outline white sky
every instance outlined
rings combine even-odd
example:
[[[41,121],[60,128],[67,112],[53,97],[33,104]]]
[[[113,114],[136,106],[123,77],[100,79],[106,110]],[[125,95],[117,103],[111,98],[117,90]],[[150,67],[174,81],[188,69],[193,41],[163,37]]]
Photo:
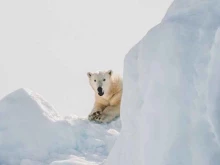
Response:
[[[123,61],[126,54],[132,46],[140,40],[147,32],[151,28],[160,22],[173,0],[51,0],[47,1],[43,0],[35,1],[24,0],[18,1],[1,1],[0,4],[0,72],[1,83],[0,88],[0,98],[13,91],[22,87],[29,88],[43,96],[48,102],[52,104],[61,115],[66,115],[75,114],[81,116],[86,116],[91,110],[94,101],[93,92],[89,85],[86,73],[92,71],[109,69],[122,74],[123,72]]]

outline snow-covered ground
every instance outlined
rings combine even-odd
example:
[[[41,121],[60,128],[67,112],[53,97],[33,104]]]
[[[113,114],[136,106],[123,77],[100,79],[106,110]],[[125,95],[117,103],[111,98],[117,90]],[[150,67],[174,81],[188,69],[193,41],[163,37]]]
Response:
[[[148,33],[139,43],[132,48],[125,58],[124,71],[124,89],[121,114],[122,128],[120,135],[109,156],[106,165],[220,165],[220,159],[220,70],[220,0],[175,0],[169,9],[162,22],[151,30]]]
[[[46,102],[42,97],[31,91],[22,89],[15,91],[0,101],[0,165],[43,165],[47,164],[54,165],[95,165],[99,164],[112,165],[220,165],[220,78],[220,0],[175,0],[160,24],[155,27],[136,45],[130,51],[126,56],[124,66],[123,84],[124,84],[120,118],[107,125],[96,124],[75,116],[63,118],[56,113],[53,107]]]
[[[58,115],[52,106],[39,95],[27,89],[20,89],[10,94],[0,101],[0,165],[7,165],[54,165],[66,164],[77,165],[96,165],[102,163],[106,158],[115,141],[119,134],[121,126],[120,120],[118,119],[109,124],[102,125],[90,122],[86,119],[79,118],[75,116],[71,116],[64,118]]]

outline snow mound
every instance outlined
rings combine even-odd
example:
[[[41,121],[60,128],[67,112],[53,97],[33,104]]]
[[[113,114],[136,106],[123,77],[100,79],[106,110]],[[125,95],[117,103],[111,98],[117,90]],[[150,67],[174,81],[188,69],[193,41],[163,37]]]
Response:
[[[9,165],[21,164],[22,165],[47,165],[51,163],[51,165],[62,164],[70,164],[79,165],[86,164],[91,165],[100,163],[105,159],[114,143],[115,140],[119,134],[120,128],[120,120],[113,121],[111,124],[102,125],[89,122],[87,119],[82,119],[75,116],[71,116],[64,118],[58,115],[52,106],[39,95],[27,89],[20,89],[5,97],[0,102],[0,164]]]
[[[126,54],[123,79],[124,85],[124,90],[122,100],[121,110],[122,130],[108,158],[106,165],[213,165],[220,165],[220,159],[220,84],[219,72],[220,70],[220,33],[218,29],[220,28],[220,0],[175,0],[161,23],[149,31],[147,35]]]

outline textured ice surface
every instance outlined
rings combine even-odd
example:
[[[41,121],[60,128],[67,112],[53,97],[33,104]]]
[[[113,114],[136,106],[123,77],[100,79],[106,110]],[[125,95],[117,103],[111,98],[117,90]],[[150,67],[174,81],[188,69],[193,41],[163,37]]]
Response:
[[[124,91],[122,101],[121,119],[122,121],[122,130],[120,135],[108,158],[107,165],[195,165],[220,165],[220,95],[220,80],[219,76],[220,66],[220,34],[218,29],[220,28],[220,0],[175,0],[168,11],[161,23],[149,31],[147,35],[136,45],[130,51],[126,56],[124,67]]]
[[[64,118],[58,115],[52,106],[39,95],[27,89],[20,89],[10,94],[0,101],[0,164],[9,165],[21,164],[22,165],[47,165],[51,163],[51,165],[63,164],[86,165],[92,165],[101,163],[105,160],[116,139],[119,134],[120,128],[120,120],[113,121],[111,124],[102,125],[89,122],[87,119],[78,118],[77,116],[71,116]]]

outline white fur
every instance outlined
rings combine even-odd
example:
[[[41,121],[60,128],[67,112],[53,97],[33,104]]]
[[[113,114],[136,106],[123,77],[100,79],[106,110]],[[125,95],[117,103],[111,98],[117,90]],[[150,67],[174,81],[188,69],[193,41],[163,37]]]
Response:
[[[122,80],[120,76],[115,74],[113,74],[112,70],[108,70],[110,71],[101,71],[94,73],[92,73],[88,72],[87,74],[89,78],[89,82],[91,86],[95,93],[95,102],[92,110],[88,117],[90,121],[91,120],[104,123],[112,121],[116,117],[120,116],[120,107],[122,92]],[[102,89],[100,93],[100,89],[98,92],[98,86]]]

